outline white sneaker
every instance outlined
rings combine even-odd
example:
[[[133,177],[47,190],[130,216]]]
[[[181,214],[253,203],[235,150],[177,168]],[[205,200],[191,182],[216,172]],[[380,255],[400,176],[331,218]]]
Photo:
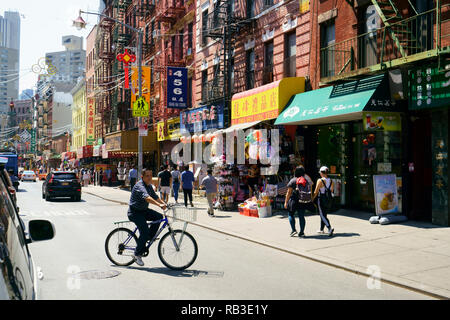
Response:
[[[144,266],[144,262],[143,262],[141,257],[139,256],[133,256],[135,262],[140,266]]]
[[[322,230],[318,230],[317,233],[320,234],[324,234],[326,233]]]

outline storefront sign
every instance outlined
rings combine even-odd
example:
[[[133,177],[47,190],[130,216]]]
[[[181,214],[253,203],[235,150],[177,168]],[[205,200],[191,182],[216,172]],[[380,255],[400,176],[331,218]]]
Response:
[[[79,147],[77,150],[77,159],[82,159],[83,157],[83,147]]]
[[[158,141],[164,141],[165,139],[165,125],[164,121],[161,121],[157,123],[157,133]]]
[[[106,149],[106,144],[103,144],[101,147],[101,154],[103,159],[108,159],[108,151]]]
[[[150,100],[150,90],[151,76],[151,72],[150,67],[147,67],[143,66],[142,69],[142,93],[141,97],[143,97],[148,103]],[[138,70],[137,66],[132,68],[131,85],[131,108],[133,108],[133,106],[139,96],[138,75]]]
[[[363,127],[365,131],[401,131],[401,117],[400,113],[375,112],[363,112]]]
[[[167,108],[184,109],[188,107],[188,72],[187,68],[173,67],[167,67]]]
[[[172,118],[167,120],[167,139],[170,140],[175,140],[180,138],[180,119],[178,118]]]
[[[93,156],[93,146],[91,145],[86,145],[88,146],[83,146],[83,158],[88,158]]]
[[[241,93],[235,94],[232,99],[232,125],[272,119],[276,118],[280,113],[292,96],[297,93],[304,92],[304,78],[287,78]]]
[[[180,117],[180,133],[182,134],[188,132],[202,132],[206,130],[213,129],[220,129],[224,127],[223,103],[221,103],[216,105],[206,106],[187,111],[181,112]]]
[[[87,129],[86,127],[87,132],[86,139],[88,145],[94,145],[95,141],[95,134],[94,127],[95,119],[94,121],[95,113],[95,100],[93,99],[88,99],[87,120],[86,125],[87,123]]]
[[[448,106],[450,103],[450,70],[446,69],[445,66],[441,66],[442,71],[439,71],[437,64],[433,64],[414,69],[409,71],[410,102],[408,107],[412,110],[441,107]]]
[[[95,147],[94,145],[93,152],[93,156],[95,157],[99,157],[101,152],[100,153],[101,149],[101,146],[97,145]]]
[[[106,136],[105,138],[106,150],[108,151],[117,150],[121,150],[121,133],[110,136]]]
[[[375,204],[376,210],[376,214],[379,215],[394,213],[399,212],[398,201],[398,192],[397,179],[395,174],[388,175],[373,175],[374,182]]]

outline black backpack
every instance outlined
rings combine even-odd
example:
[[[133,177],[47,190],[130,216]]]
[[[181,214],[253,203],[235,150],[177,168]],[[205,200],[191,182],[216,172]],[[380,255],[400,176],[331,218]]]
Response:
[[[297,193],[296,198],[297,198],[299,203],[304,204],[311,203],[312,201],[312,193],[311,186],[309,182],[306,178],[302,177],[306,180],[306,184],[304,185],[297,183],[296,192]]]
[[[331,191],[332,180],[329,187],[326,186],[326,181],[322,179],[321,179],[323,183],[325,189],[325,193],[320,193],[320,202],[322,207],[328,210],[331,210],[333,206],[333,195]]]

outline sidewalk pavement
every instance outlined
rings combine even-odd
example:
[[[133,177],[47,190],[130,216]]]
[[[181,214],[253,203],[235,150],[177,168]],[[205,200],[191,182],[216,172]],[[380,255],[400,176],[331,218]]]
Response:
[[[440,227],[424,222],[408,221],[400,224],[382,225],[369,223],[370,213],[344,210],[328,216],[335,231],[333,237],[316,233],[320,226],[320,216],[311,214],[306,216],[306,238],[290,237],[290,227],[286,213],[279,213],[267,218],[254,218],[241,215],[237,212],[215,210],[216,218],[209,217],[206,211],[207,205],[205,196],[194,196],[194,207],[205,209],[198,212],[197,221],[192,224],[250,241],[349,271],[371,277],[379,276],[382,281],[404,287],[443,299],[450,299],[450,228]],[[82,188],[84,193],[128,206],[130,191],[107,187],[90,186]],[[296,218],[297,232],[299,229],[298,217]],[[179,201],[183,202],[182,193]]]

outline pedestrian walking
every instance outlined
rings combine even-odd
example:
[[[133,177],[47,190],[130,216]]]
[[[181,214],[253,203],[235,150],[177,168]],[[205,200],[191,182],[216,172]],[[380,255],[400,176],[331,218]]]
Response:
[[[137,169],[136,171],[134,164],[129,172],[130,188],[131,192],[132,191],[134,186],[135,185],[137,180],[138,174]]]
[[[295,223],[295,213],[297,213],[299,219],[300,231],[297,237],[305,237],[304,231],[306,226],[305,213],[306,209],[314,210],[314,206],[312,200],[312,190],[313,182],[311,178],[307,175],[303,166],[299,165],[295,170],[295,177],[291,179],[287,185],[288,189],[285,200],[285,209],[287,209],[289,213],[288,217],[291,228],[290,237],[297,235]]]
[[[90,182],[90,175],[88,170],[85,170],[83,176],[84,186],[88,186]]]
[[[313,202],[317,197],[317,205],[321,219],[320,231],[319,229],[318,234],[324,234],[324,229],[326,225],[328,230],[328,234],[331,238],[335,230],[332,228],[327,215],[331,208],[334,189],[333,182],[328,176],[329,170],[327,166],[321,166],[319,173],[321,178],[317,180],[317,185],[313,197]]]
[[[184,196],[184,203],[186,208],[187,206],[187,199],[189,196],[189,199],[191,207],[194,207],[192,200],[192,195],[193,183],[195,180],[194,174],[189,170],[188,166],[185,166],[183,171],[181,175],[181,186],[183,190]]]
[[[179,170],[178,171],[178,166],[174,166],[172,172],[171,171],[172,179],[172,185],[173,195],[176,203],[178,203],[178,196],[180,187],[181,179],[181,174]]]
[[[103,186],[103,168],[100,168],[99,177],[99,182],[100,186]]]
[[[106,170],[106,175],[108,182],[108,186],[110,186],[111,188],[112,184],[112,172],[110,168],[108,167]]]
[[[201,185],[205,187],[206,197],[209,205],[208,214],[210,217],[214,217],[214,201],[216,197],[218,190],[218,184],[216,179],[212,174],[212,169],[208,169],[207,172],[207,176],[202,179]]]
[[[160,191],[160,198],[166,203],[168,202],[169,198],[172,181],[172,176],[169,170],[167,165],[164,165],[160,167],[161,170],[158,175],[158,183]]]

